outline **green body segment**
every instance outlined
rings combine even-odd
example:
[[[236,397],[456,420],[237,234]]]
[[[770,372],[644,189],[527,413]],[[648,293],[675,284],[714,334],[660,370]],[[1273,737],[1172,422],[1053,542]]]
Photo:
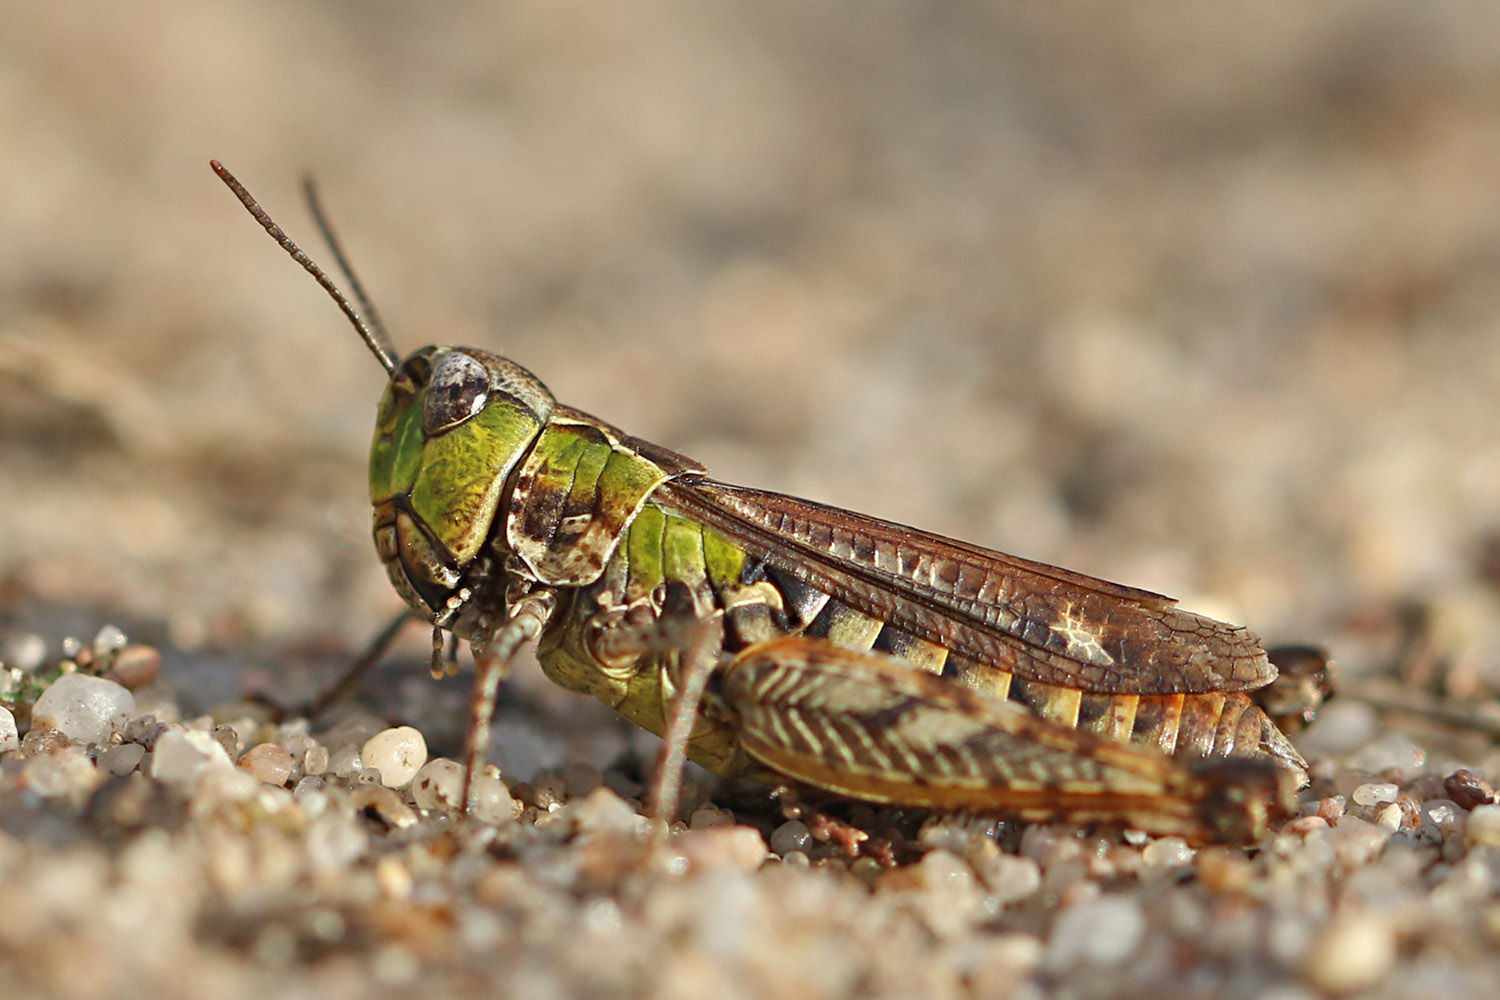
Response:
[[[667,584],[680,584],[700,599],[718,603],[739,588],[746,554],[712,529],[666,511],[649,500],[629,524],[623,539],[596,582],[571,593],[539,644],[538,657],[546,675],[561,686],[594,696],[633,723],[661,736],[673,694],[667,662],[675,653],[648,654],[618,662],[603,662],[589,645],[590,624],[604,607],[642,609],[643,614],[657,614]],[[696,723],[686,747],[689,758],[715,773],[727,775],[742,773],[748,761],[739,753],[737,731],[708,705]]]
[[[667,472],[631,449],[614,429],[584,415],[566,411],[553,416],[520,467],[508,505],[506,539],[509,549],[524,561],[536,580],[549,586],[575,587],[597,579],[631,521],[654,489],[668,478]]]

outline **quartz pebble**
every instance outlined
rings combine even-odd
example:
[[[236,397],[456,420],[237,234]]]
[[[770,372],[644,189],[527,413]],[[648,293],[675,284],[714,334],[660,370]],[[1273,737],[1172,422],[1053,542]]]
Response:
[[[129,642],[126,634],[116,625],[105,623],[96,633],[92,643],[92,651],[98,657],[123,648]]]
[[[314,744],[306,750],[302,757],[302,771],[308,775],[321,775],[329,769],[330,763],[330,754],[328,748],[320,744]]]
[[[424,765],[415,776],[412,787],[412,796],[418,808],[436,811],[457,811],[461,805],[463,766],[456,761],[446,758],[435,758]]]
[[[325,770],[339,778],[351,780],[356,778],[363,766],[360,756],[359,747],[354,744],[343,744],[330,751],[330,757],[328,766]]]
[[[220,804],[237,804],[249,802],[260,792],[261,784],[248,772],[234,768],[213,766],[204,769],[194,790],[193,806],[198,809],[211,809]]]
[[[734,825],[735,821],[732,813],[726,810],[721,810],[708,805],[693,812],[688,821],[689,828],[693,830],[707,829]]]
[[[410,869],[394,856],[385,855],[376,859],[374,866],[375,878],[383,896],[393,900],[405,900],[409,898],[414,887],[414,880]]]
[[[34,672],[45,663],[47,648],[46,641],[40,636],[33,633],[21,633],[8,636],[0,645],[0,663],[30,673]]]
[[[1351,798],[1354,803],[1361,806],[1375,806],[1379,804],[1394,802],[1399,792],[1397,784],[1386,782],[1371,782],[1360,785],[1353,790]]]
[[[806,824],[798,820],[790,820],[776,827],[770,838],[770,849],[775,855],[784,856],[791,852],[805,852],[811,848],[813,841],[810,831]]]
[[[160,654],[154,647],[135,644],[123,646],[113,657],[108,673],[110,678],[128,689],[134,691],[154,681],[160,672],[161,658]]]
[[[692,829],[674,837],[671,847],[687,859],[689,869],[700,872],[722,868],[728,868],[745,872],[752,872],[759,868],[768,856],[766,844],[759,831],[747,826],[731,825]]]
[[[24,766],[24,783],[29,790],[44,798],[67,798],[79,803],[104,780],[104,773],[93,765],[83,747],[71,745],[59,748],[49,753],[32,757]]]
[[[569,806],[569,811],[580,832],[632,834],[638,829],[639,816],[635,809],[608,788],[600,788]]]
[[[1348,914],[1335,917],[1322,931],[1309,949],[1305,971],[1308,980],[1316,988],[1326,993],[1340,995],[1361,991],[1374,986],[1384,978],[1394,963],[1396,956],[1396,939],[1394,930],[1387,919],[1371,914]]]
[[[20,746],[17,724],[13,713],[7,708],[0,706],[0,753],[8,751],[18,750]]]
[[[151,776],[154,780],[182,791],[190,791],[196,786],[203,773],[212,768],[233,766],[223,747],[209,731],[189,730],[174,727],[168,729],[159,736],[152,751]]]
[[[123,726],[135,709],[135,698],[126,688],[109,680],[84,674],[73,673],[61,676],[38,697],[32,711],[32,726],[56,729],[75,742],[89,744],[102,743]]]
[[[138,768],[146,752],[144,747],[136,743],[126,743],[111,748],[103,753],[99,759],[100,765],[112,774],[121,776],[132,773]]]
[[[1035,859],[1004,853],[1000,853],[975,865],[976,871],[985,888],[1002,905],[1018,901],[1034,894],[1041,887],[1041,867]]]
[[[1043,943],[1036,938],[1022,933],[1002,933],[986,939],[984,946],[967,977],[971,981],[974,997],[1001,996],[1022,1000],[1030,1000],[1043,996],[1027,979],[1040,964],[1044,956]]]
[[[481,821],[497,825],[513,821],[517,815],[516,802],[501,779],[497,770],[491,767],[475,777],[471,791],[469,815]]]
[[[237,762],[238,767],[250,773],[262,783],[277,786],[284,786],[290,777],[294,766],[293,756],[285,749],[273,743],[262,743],[248,749]]]
[[[366,740],[360,752],[362,767],[379,771],[382,784],[389,788],[402,788],[410,784],[427,760],[427,748],[424,737],[416,728],[403,726],[382,730]]]
[[[1139,902],[1134,898],[1119,896],[1100,896],[1061,912],[1052,931],[1046,962],[1049,968],[1061,970],[1082,962],[1105,966],[1116,965],[1131,955],[1136,949],[1146,930],[1146,921]]]
[[[925,854],[915,866],[918,882],[931,893],[958,894],[970,890],[975,880],[973,870],[963,858],[945,849],[936,849]]]
[[[227,755],[232,759],[237,758],[243,749],[243,745],[235,728],[227,724],[217,724],[212,727],[211,731],[215,739],[224,749]]]
[[[33,725],[22,738],[20,749],[28,758],[53,753],[73,745],[66,735],[53,727]]]
[[[1492,848],[1500,848],[1500,805],[1480,805],[1472,810],[1468,819],[1465,836],[1466,843],[1470,846],[1482,846]]]
[[[1147,867],[1160,869],[1175,868],[1191,864],[1195,851],[1181,837],[1162,837],[1151,842],[1142,850],[1142,859]]]

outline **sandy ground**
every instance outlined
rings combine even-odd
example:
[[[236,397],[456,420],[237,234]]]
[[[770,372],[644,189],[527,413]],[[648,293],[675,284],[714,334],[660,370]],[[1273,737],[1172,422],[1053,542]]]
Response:
[[[296,238],[315,248],[297,182],[311,173],[401,348],[451,341],[498,350],[531,368],[565,401],[706,462],[721,478],[793,492],[1157,590],[1279,642],[1324,643],[1339,663],[1347,694],[1305,738],[1322,796],[1351,795],[1331,830],[1295,832],[1251,857],[1157,852],[1150,864],[1081,865],[1127,847],[1001,843],[1053,882],[1017,897],[987,849],[932,834],[935,862],[873,894],[861,877],[707,852],[697,868],[612,868],[569,852],[612,821],[604,805],[494,844],[449,831],[468,874],[437,869],[435,840],[347,823],[358,843],[306,883],[265,873],[280,848],[238,845],[215,806],[110,822],[66,795],[38,800],[10,765],[0,832],[0,894],[36,917],[27,934],[0,931],[0,970],[31,995],[176,995],[208,984],[232,997],[487,989],[497,995],[892,995],[1275,995],[1464,991],[1493,979],[1500,858],[1479,834],[1420,812],[1457,766],[1500,780],[1491,702],[1500,683],[1500,199],[1500,21],[1456,4],[1004,7],[867,3],[704,4],[0,4],[0,626],[24,647],[117,624],[165,653],[163,712],[190,719],[250,688],[310,691],[398,608],[369,543],[363,467],[382,374],[314,284],[275,250],[207,169],[212,156],[231,166]],[[495,752],[509,782],[573,761],[576,799],[632,739],[599,712],[551,688],[524,667]],[[427,683],[416,634],[372,695],[382,717],[419,724],[436,752],[455,752],[464,682]],[[1412,808],[1394,834],[1350,794],[1385,770]],[[1323,956],[1342,946],[1376,975],[1331,980]],[[1078,943],[1112,935],[1135,946],[1099,955]],[[140,926],[171,926],[137,948]]]

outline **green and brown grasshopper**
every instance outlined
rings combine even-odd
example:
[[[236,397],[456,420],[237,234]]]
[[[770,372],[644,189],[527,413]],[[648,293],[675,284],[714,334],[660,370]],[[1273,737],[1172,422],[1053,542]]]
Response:
[[[1251,696],[1278,675],[1252,633],[1181,609],[1169,598],[794,497],[717,482],[698,463],[559,403],[532,373],[505,358],[474,348],[429,345],[400,360],[377,321],[370,324],[219,163],[213,168],[275,239],[331,293],[390,376],[378,413],[369,468],[375,542],[393,585],[418,616],[471,644],[477,675],[468,745],[469,779],[483,766],[498,684],[519,648],[535,640],[545,674],[565,688],[594,695],[629,720],[665,738],[654,789],[656,810],[671,818],[684,755],[720,776],[755,775],[876,803],[1076,821],[1110,821],[1199,841],[1252,842],[1293,807],[1306,764]],[[369,305],[325,224],[322,228],[367,314]]]

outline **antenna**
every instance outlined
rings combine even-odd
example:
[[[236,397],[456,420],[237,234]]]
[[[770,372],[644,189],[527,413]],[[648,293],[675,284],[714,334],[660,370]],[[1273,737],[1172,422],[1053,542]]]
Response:
[[[361,305],[371,317],[369,323],[364,319],[330,277],[302,250],[285,233],[230,171],[215,159],[209,163],[213,170],[273,239],[322,286],[350,321],[387,373],[394,373],[398,362],[395,351],[388,336],[323,217],[310,183],[305,185],[310,208],[322,234],[329,243],[341,270],[348,279]]]
[[[389,349],[391,342],[388,332],[373,302],[350,263],[336,234],[323,210],[315,182],[308,174],[302,180],[304,197],[309,211],[322,237],[334,257],[336,264],[348,283],[371,331],[381,344]]]

